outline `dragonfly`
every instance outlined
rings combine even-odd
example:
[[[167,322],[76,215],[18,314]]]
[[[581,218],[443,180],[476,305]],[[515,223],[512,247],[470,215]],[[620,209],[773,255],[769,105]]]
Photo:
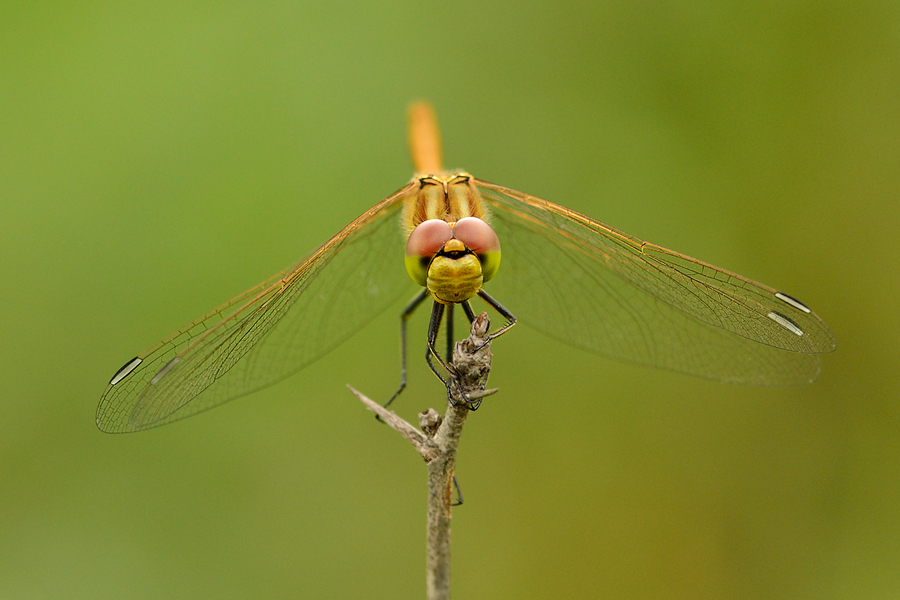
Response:
[[[769,386],[805,385],[817,380],[821,369],[820,355],[836,349],[836,339],[826,324],[805,304],[786,293],[623,232],[560,205],[478,179],[467,173],[442,170],[439,132],[432,107],[419,102],[410,109],[410,144],[416,174],[408,184],[368,210],[302,261],[205,314],[126,363],[111,377],[97,407],[96,422],[101,431],[116,433],[137,431],[180,420],[281,381],[328,353],[419,285],[421,290],[402,314],[403,341],[407,317],[428,299],[433,300],[426,355],[430,366],[452,392],[453,378],[442,376],[430,359],[447,368],[435,346],[442,317],[450,320],[453,307],[460,304],[470,321],[474,315],[469,300],[480,297],[507,319],[490,337],[495,338],[520,321],[568,345],[611,358],[727,383]],[[497,301],[497,297],[514,308],[515,314]]]

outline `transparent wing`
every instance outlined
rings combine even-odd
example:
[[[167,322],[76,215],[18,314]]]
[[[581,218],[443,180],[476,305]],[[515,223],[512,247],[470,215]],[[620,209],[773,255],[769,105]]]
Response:
[[[502,265],[498,274],[485,288],[522,321],[565,343],[614,358],[726,382],[765,385],[798,385],[813,382],[821,371],[818,355],[835,349],[835,337],[819,317],[798,301],[774,289],[618,231],[569,209],[513,190],[483,182],[475,182],[484,200],[492,207],[491,222],[502,243]]]
[[[294,268],[279,274],[193,322],[126,364],[112,379],[101,398],[96,418],[99,429],[109,432],[139,431],[183,418],[267,386],[289,376],[330,351],[414,286],[403,267],[404,246],[398,223],[399,207],[414,187],[411,183],[361,216]]]

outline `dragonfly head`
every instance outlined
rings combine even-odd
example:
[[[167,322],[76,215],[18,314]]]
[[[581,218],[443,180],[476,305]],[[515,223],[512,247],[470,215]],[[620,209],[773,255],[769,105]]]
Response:
[[[491,279],[498,269],[500,260],[500,248],[497,236],[487,223],[476,217],[466,217],[452,224],[440,219],[429,219],[419,224],[410,235],[406,247],[406,268],[413,281],[427,288],[436,300],[443,303],[458,303],[473,297],[481,288],[483,284]]]

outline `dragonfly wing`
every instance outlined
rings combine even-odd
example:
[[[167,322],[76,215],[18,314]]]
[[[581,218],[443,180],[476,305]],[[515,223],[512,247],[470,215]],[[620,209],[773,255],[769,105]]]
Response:
[[[726,382],[765,385],[801,385],[817,379],[820,368],[818,354],[835,349],[835,338],[821,319],[802,304],[772,288],[625,234],[576,212],[526,194],[484,182],[476,182],[481,195],[492,208],[491,223],[500,238],[503,251],[503,268],[487,287],[489,292],[507,305],[522,321],[566,343],[617,359],[653,366]]]
[[[277,275],[194,322],[128,363],[114,376],[103,395],[97,410],[97,423],[101,430],[112,432],[138,431],[180,419],[273,384],[301,369],[333,349],[410,290],[412,284],[403,267],[403,242],[398,224],[399,209],[407,195],[414,190],[411,184],[369,210],[294,268]]]

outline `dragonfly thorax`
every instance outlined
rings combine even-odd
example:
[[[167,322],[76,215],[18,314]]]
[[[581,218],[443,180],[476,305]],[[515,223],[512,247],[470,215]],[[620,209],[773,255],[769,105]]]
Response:
[[[404,201],[402,222],[406,235],[410,235],[416,227],[427,220],[438,219],[453,223],[467,217],[475,217],[487,221],[488,211],[478,191],[473,184],[471,176],[461,172],[419,177],[413,182],[419,185]]]

